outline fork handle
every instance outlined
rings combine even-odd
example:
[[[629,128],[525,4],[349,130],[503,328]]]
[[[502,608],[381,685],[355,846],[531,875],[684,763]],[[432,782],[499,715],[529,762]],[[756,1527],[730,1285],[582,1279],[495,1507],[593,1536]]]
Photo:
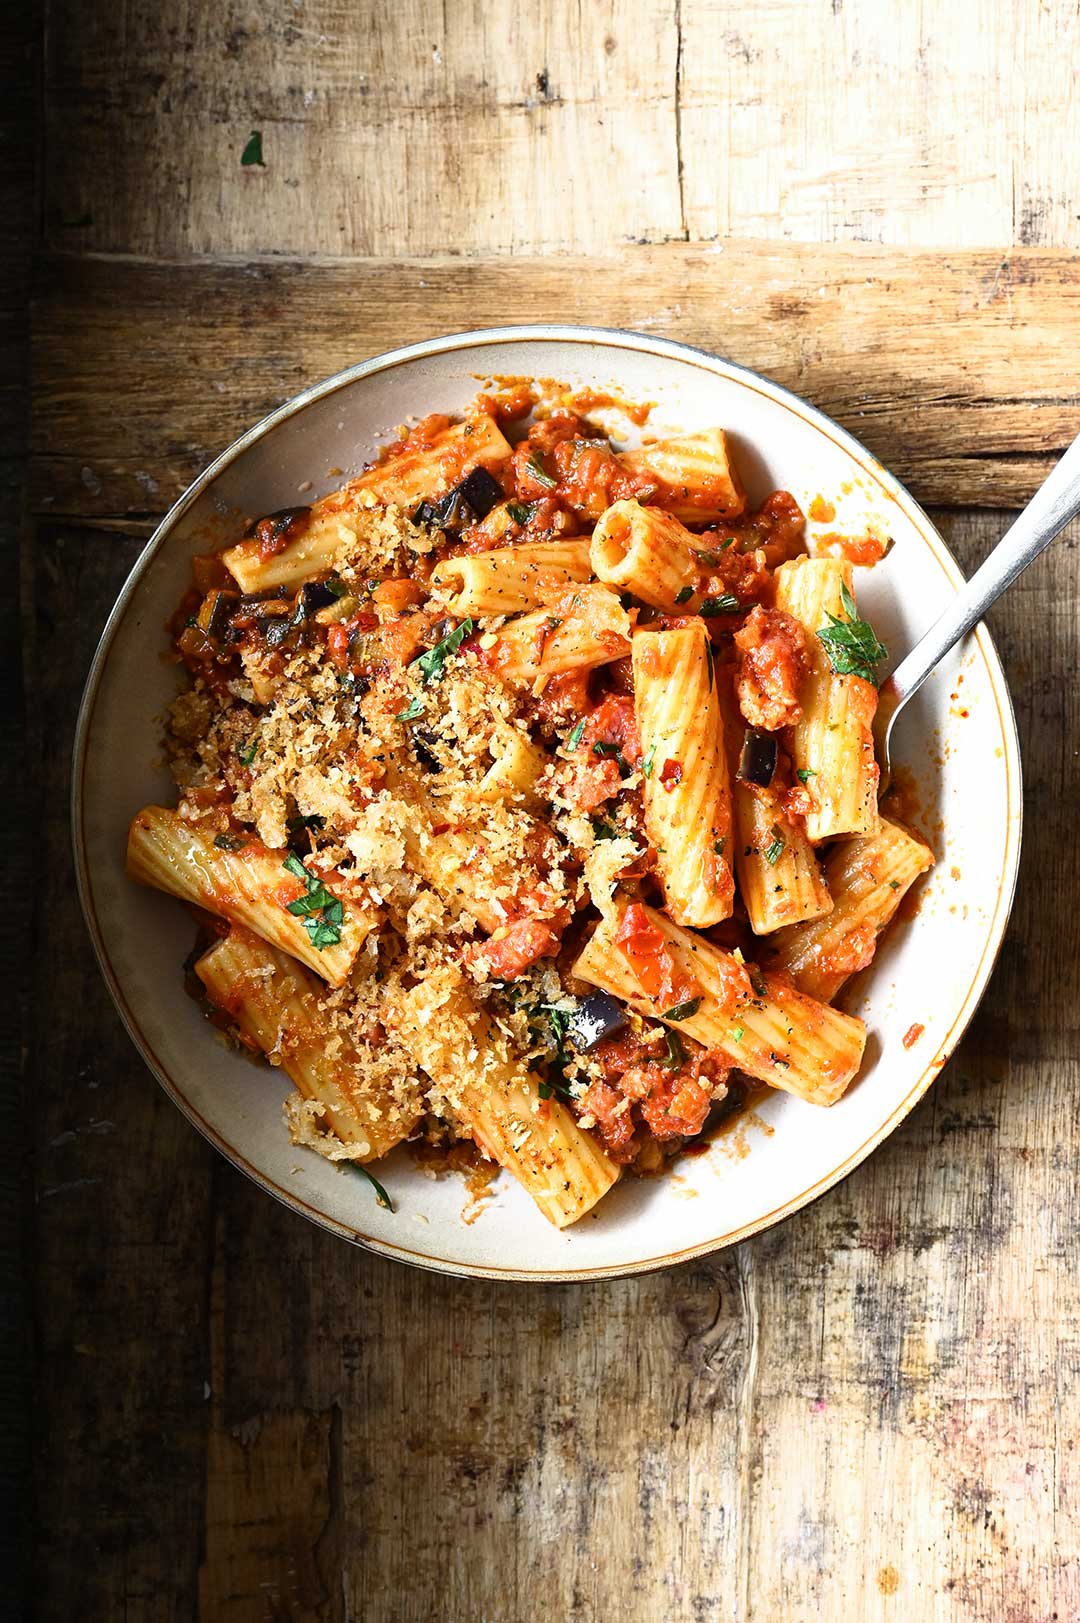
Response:
[[[891,679],[897,698],[902,702],[915,692],[952,646],[984,617],[984,613],[1080,511],[1080,440],[1078,436],[986,559],[948,605],[944,612],[894,670]]]

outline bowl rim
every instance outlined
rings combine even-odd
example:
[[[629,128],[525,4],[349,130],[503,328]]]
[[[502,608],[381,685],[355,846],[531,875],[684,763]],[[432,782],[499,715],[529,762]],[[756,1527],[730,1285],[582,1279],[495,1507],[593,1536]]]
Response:
[[[184,513],[227,467],[275,427],[320,400],[360,380],[433,355],[526,342],[571,343],[642,352],[690,364],[743,384],[793,413],[848,453],[915,526],[955,588],[965,580],[945,540],[905,486],[847,430],[794,392],[749,368],[697,346],[626,329],[555,323],[527,323],[465,331],[419,341],[369,357],[305,388],[263,417],[215,457],[165,513],[137,557],[106,620],[89,667],[77,717],[72,750],[71,831],[77,891],[92,946],[112,1001],[134,1046],[171,1101],[222,1155],[266,1192],[324,1228],[375,1254],[445,1275],[539,1284],[602,1280],[642,1274],[700,1258],[761,1233],[818,1199],[858,1167],[903,1121],[930,1087],[962,1038],[982,998],[1001,949],[1016,892],[1023,818],[1021,754],[1014,710],[1001,661],[987,627],[981,621],[972,634],[986,663],[1004,742],[1006,802],[1006,851],[994,910],[973,979],[940,1047],[887,1119],[837,1167],[766,1214],[676,1252],[608,1265],[531,1270],[451,1261],[378,1238],[333,1218],[262,1172],[198,1113],[157,1055],[128,1004],[112,965],[94,904],[86,845],[84,777],[94,710],[112,645],[141,581]]]

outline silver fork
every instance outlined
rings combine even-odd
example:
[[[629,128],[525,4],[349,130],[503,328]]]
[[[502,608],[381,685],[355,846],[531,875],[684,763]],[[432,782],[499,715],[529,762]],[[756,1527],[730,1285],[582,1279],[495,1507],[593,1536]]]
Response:
[[[1077,437],[987,558],[949,604],[944,612],[896,667],[883,685],[873,726],[876,754],[880,770],[879,794],[884,792],[891,778],[890,744],[893,727],[900,711],[953,646],[978,623],[986,611],[1080,511],[1080,436]]]

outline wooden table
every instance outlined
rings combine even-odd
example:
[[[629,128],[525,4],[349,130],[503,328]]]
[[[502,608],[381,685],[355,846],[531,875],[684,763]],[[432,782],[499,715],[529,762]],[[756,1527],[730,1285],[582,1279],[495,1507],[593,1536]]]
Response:
[[[220,1160],[168,1104],[127,1043],[92,961],[73,892],[67,830],[68,752],[82,678],[107,610],[152,523],[214,450],[299,386],[379,349],[444,330],[547,316],[639,328],[707,345],[788,383],[853,428],[929,505],[965,569],[974,567],[1080,425],[1077,378],[1080,307],[1080,17],[1074,0],[735,6],[723,0],[551,0],[544,8],[290,0],[272,6],[45,1],[40,184],[14,157],[3,175],[7,212],[34,250],[32,414],[24,376],[3,399],[8,482],[29,494],[28,745],[41,785],[6,915],[20,961],[32,939],[37,1501],[33,1585],[42,1618],[530,1623],[534,1620],[1046,1623],[1080,1617],[1080,1280],[1076,1266],[1080,1066],[1078,530],[1059,542],[992,615],[1023,735],[1028,817],[1018,900],[1001,961],[971,1032],[923,1103],[867,1165],[781,1228],[698,1264],[625,1282],[541,1289],[445,1280],[365,1256],[282,1209]],[[8,127],[31,99],[22,20],[10,19]],[[28,257],[5,248],[5,344],[25,305]],[[261,131],[262,165],[240,161],[253,130]]]

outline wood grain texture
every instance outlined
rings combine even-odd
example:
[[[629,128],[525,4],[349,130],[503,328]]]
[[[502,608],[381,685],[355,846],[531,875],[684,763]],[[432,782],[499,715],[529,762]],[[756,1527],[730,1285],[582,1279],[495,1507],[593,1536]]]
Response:
[[[49,245],[143,253],[464,254],[548,250],[602,251],[617,242],[749,238],[967,246],[1017,242],[1080,246],[1077,54],[1080,26],[1073,0],[925,0],[877,0],[867,7],[826,0],[744,7],[729,0],[606,0],[497,12],[480,0],[455,3],[316,0],[263,9],[239,1],[180,9],[140,0],[122,7],[50,0],[46,41],[46,229]],[[261,130],[264,167],[240,165],[251,129]]]
[[[1018,0],[935,0],[877,0],[868,5],[819,0],[746,7],[735,0],[690,0],[681,7],[682,63],[680,102],[685,224],[691,240],[736,237],[974,247],[1012,243],[1080,247],[1080,139],[1058,140],[1053,130],[1080,132],[1080,97],[1074,65],[1080,44],[1080,14],[1070,0],[1033,4]]]
[[[69,750],[80,686],[100,629],[103,607],[116,593],[136,551],[129,541],[94,549],[57,532],[39,537],[35,583],[36,619],[30,677],[32,744],[28,762],[43,791],[35,864],[38,932],[30,1077],[34,1103],[36,1343],[36,1604],[41,1618],[140,1616],[179,1622],[190,1615],[199,1556],[192,1531],[202,1526],[207,1432],[207,1262],[210,1247],[212,1154],[144,1073],[110,1001],[86,940],[74,887],[68,818]]]
[[[993,615],[1020,720],[1030,815],[1017,906],[1001,961],[974,1026],[926,1100],[866,1166],[782,1228],[708,1261],[641,1279],[563,1288],[517,1287],[427,1277],[349,1248],[279,1206],[214,1158],[164,1100],[117,1028],[73,916],[59,811],[46,903],[57,948],[41,983],[41,1266],[46,1404],[39,1525],[48,1616],[349,1619],[425,1623],[434,1616],[518,1623],[542,1605],[556,1618],[691,1619],[959,1623],[1072,1617],[1080,1608],[1080,1466],[1071,1443],[1080,1425],[1076,1183],[1080,1170],[1075,1011],[1080,999],[1080,915],[1068,853],[1080,783],[1076,605],[1080,598],[1080,527],[1074,526]],[[49,540],[43,550],[41,670],[46,674],[43,736],[64,729],[62,690],[78,678],[131,550],[86,534]],[[992,542],[1005,516],[936,514],[967,570]],[[64,757],[49,766],[49,804],[63,807]]]
[[[120,8],[53,0],[46,61],[48,170],[45,201],[50,245],[147,253],[431,254],[602,246],[613,240],[659,240],[681,234],[675,92],[678,45],[674,0],[606,0],[497,13],[481,0],[438,6],[416,0],[391,5],[328,0],[261,8],[235,0],[220,6],[169,7],[142,0]],[[242,151],[253,128],[261,130],[264,165],[241,165]],[[610,185],[617,168],[633,179],[624,191]]]
[[[671,337],[722,353],[797,390],[853,431],[925,502],[997,506],[1026,499],[1080,426],[1074,351],[1080,280],[1076,257],[1047,250],[941,254],[852,246],[810,249],[733,243],[721,251],[674,244],[625,250],[602,261],[555,259],[326,264],[202,263],[185,267],[103,259],[53,258],[42,267],[36,308],[33,503],[39,513],[91,520],[153,518],[167,507],[208,460],[259,417],[304,386],[374,353],[438,333],[537,319],[542,314]]]
[[[1080,525],[1041,558],[992,615],[1021,725],[1028,816],[1017,903],[1000,962],[972,1029],[924,1102],[867,1164],[781,1228],[703,1262],[640,1279],[552,1289],[443,1280],[364,1255],[284,1210],[211,1153],[155,1087],[112,1012],[76,912],[67,833],[68,755],[77,698],[99,629],[144,532],[210,456],[270,407],[342,365],[433,332],[544,318],[622,325],[698,343],[775,376],[841,419],[926,500],[969,572],[1080,425],[1075,359],[1080,286],[1080,15],[1073,0],[731,5],[728,0],[555,0],[541,8],[310,0],[100,4],[45,0],[30,483],[36,543],[28,562],[28,745],[19,769],[40,779],[40,830],[12,888],[36,906],[35,932],[9,911],[9,934],[33,947],[34,1266],[37,1339],[35,1603],[42,1619],[283,1623],[564,1623],[1065,1623],[1080,1616],[1080,1289],[1075,1268],[1080,1137],[1080,877],[1073,847],[1080,790]],[[22,270],[0,255],[0,344],[18,376]],[[5,489],[21,480],[26,416],[19,387],[0,393]],[[264,166],[239,163],[251,130],[262,130]]]

